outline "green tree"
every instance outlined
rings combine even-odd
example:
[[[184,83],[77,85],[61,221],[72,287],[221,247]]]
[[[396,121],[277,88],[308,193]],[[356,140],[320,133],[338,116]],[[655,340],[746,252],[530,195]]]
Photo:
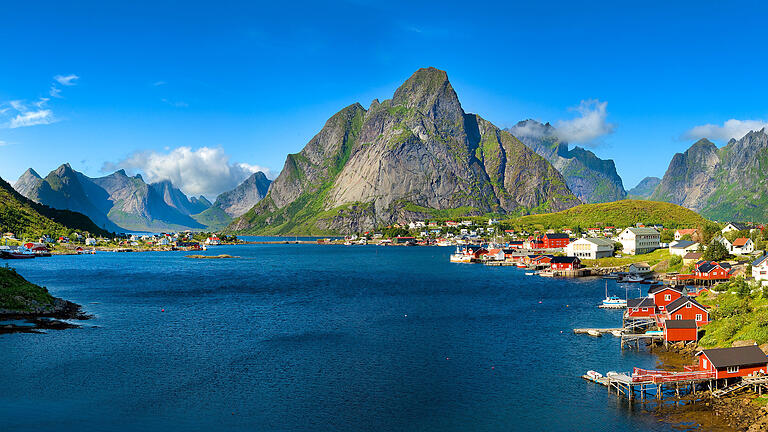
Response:
[[[670,258],[669,262],[670,266],[676,266],[682,263],[682,257],[678,255],[674,255]]]
[[[674,239],[674,233],[672,230],[668,229],[664,229],[660,234],[660,241],[663,243],[669,243],[673,241]]]
[[[730,257],[730,255],[726,247],[717,241],[712,241],[705,251],[703,255],[703,259],[710,261],[719,261],[724,260]]]

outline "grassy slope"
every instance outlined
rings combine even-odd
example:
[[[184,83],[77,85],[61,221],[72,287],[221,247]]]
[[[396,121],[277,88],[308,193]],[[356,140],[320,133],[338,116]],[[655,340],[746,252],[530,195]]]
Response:
[[[749,296],[741,296],[733,292],[714,294],[705,294],[697,298],[702,304],[713,307],[710,313],[714,321],[704,327],[705,333],[700,342],[703,347],[729,347],[734,341],[745,340],[753,340],[760,344],[768,343],[768,300],[762,292],[758,291]]]
[[[212,206],[200,213],[191,216],[198,222],[208,227],[208,229],[216,231],[224,229],[233,219],[219,207],[214,207]]]
[[[669,203],[639,200],[622,200],[614,202],[595,204],[583,204],[564,211],[554,213],[524,216],[510,221],[514,224],[528,226],[537,226],[544,228],[580,227],[582,228],[612,226],[619,227],[633,226],[637,223],[641,222],[647,225],[660,224],[667,228],[690,227],[699,227],[711,224],[707,219],[690,210],[674,204]]]
[[[646,254],[634,255],[624,255],[621,257],[616,257],[602,258],[595,260],[584,260],[583,262],[585,266],[614,267],[628,265],[632,263],[644,262],[652,266],[670,258],[670,254],[668,249],[664,248]]]
[[[0,232],[12,232],[18,236],[24,236],[35,239],[43,234],[56,235],[68,235],[73,231],[85,231],[98,235],[108,235],[109,233],[95,225],[88,217],[79,213],[66,210],[57,210],[34,202],[24,197],[14,190],[11,185],[0,178]]]
[[[8,267],[0,267],[0,309],[19,311],[29,311],[30,304],[37,304],[41,306],[53,304],[54,298],[50,295],[46,289],[37,285],[27,281],[13,269]]]

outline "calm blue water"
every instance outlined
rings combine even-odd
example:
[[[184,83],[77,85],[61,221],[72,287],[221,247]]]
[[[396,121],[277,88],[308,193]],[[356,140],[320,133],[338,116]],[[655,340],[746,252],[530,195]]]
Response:
[[[599,310],[595,306],[605,293],[603,280],[557,280],[528,276],[516,268],[449,264],[450,248],[292,245],[250,245],[209,248],[209,254],[226,253],[243,257],[235,260],[196,260],[184,258],[184,253],[107,253],[13,262],[23,276],[47,287],[55,295],[83,304],[96,317],[80,329],[0,336],[0,428],[4,431],[214,431],[477,431],[672,430],[649,413],[628,410],[625,402],[578,377],[590,368],[603,371],[655,366],[655,359],[647,353],[621,352],[617,338],[572,335],[572,327],[617,327],[621,312]]]

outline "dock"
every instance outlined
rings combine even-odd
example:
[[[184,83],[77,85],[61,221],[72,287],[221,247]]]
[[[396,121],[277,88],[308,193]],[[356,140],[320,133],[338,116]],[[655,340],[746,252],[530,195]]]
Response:
[[[602,335],[608,333],[612,334],[615,332],[622,332],[626,329],[620,328],[574,328],[573,330],[574,334],[584,334],[595,335],[597,334]]]

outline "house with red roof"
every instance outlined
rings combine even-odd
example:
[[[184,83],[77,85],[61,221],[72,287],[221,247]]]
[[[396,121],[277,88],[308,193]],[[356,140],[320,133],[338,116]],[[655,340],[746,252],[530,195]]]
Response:
[[[754,252],[755,248],[754,244],[750,238],[742,237],[735,239],[731,245],[730,253],[737,255],[745,255]]]

